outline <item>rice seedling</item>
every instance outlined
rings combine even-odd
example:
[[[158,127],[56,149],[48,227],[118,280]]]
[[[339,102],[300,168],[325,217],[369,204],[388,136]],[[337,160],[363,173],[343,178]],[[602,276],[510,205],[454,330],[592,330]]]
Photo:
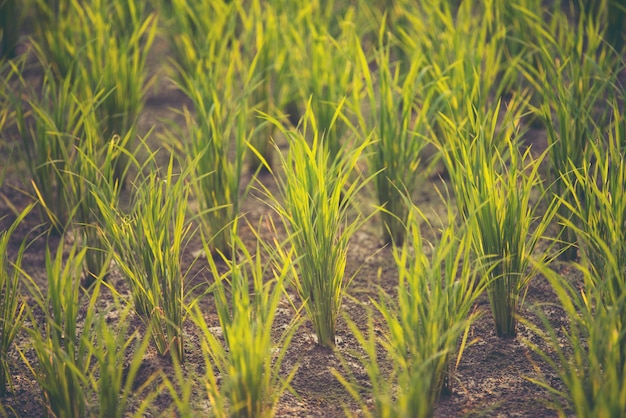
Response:
[[[340,153],[342,137],[347,128],[342,120],[334,118],[337,106],[349,93],[356,69],[353,42],[355,36],[354,17],[354,10],[348,9],[341,14],[333,16],[340,29],[333,31],[330,20],[326,20],[327,14],[312,7],[309,12],[302,17],[297,27],[288,34],[289,50],[293,51],[289,56],[290,79],[297,80],[298,100],[304,106],[309,99],[320,130],[325,138],[324,144],[329,150],[331,162]],[[332,1],[326,6],[332,9]],[[335,36],[332,32],[338,32]]]
[[[431,417],[441,392],[450,390],[454,377],[454,371],[460,361],[468,341],[469,326],[477,319],[479,313],[472,308],[476,299],[484,289],[485,283],[470,259],[472,246],[470,236],[458,230],[450,213],[447,226],[443,228],[438,243],[431,245],[423,242],[420,230],[422,214],[413,205],[408,218],[407,238],[402,246],[393,246],[393,254],[399,276],[397,299],[381,291],[379,299],[370,301],[375,307],[369,316],[368,328],[364,333],[353,322],[347,321],[366,356],[357,355],[366,370],[372,386],[367,391],[373,398],[374,412],[370,412],[358,391],[362,390],[351,377],[347,379],[338,372],[333,373],[361,405],[367,416],[394,417]],[[382,346],[385,361],[390,361],[392,365],[388,375],[384,370],[377,348]],[[379,331],[382,327],[382,338]]]
[[[17,125],[22,142],[22,157],[28,169],[31,179],[24,183],[31,183],[33,192],[40,204],[42,214],[57,232],[62,233],[67,227],[71,219],[71,212],[77,206],[74,197],[68,191],[69,167],[75,158],[76,146],[84,132],[85,110],[91,107],[86,103],[81,103],[77,97],[77,89],[70,76],[62,80],[58,80],[49,68],[45,71],[40,93],[29,91],[30,98],[23,104],[18,90],[11,99],[14,105]],[[22,86],[29,86],[26,82],[17,71]]]
[[[31,212],[34,205],[30,204],[23,210],[7,230],[0,233],[0,353],[0,397],[7,393],[7,385],[12,390],[12,378],[9,354],[13,346],[14,339],[21,328],[25,306],[21,298],[19,287],[20,281],[20,270],[27,240],[23,240],[14,261],[9,259],[8,250],[10,241],[14,234],[16,229],[27,215]],[[4,176],[0,176],[1,181]]]
[[[113,314],[115,319],[115,325],[110,325],[106,312],[100,312],[94,324],[92,348],[93,352],[93,366],[88,376],[93,390],[97,395],[98,403],[97,408],[98,416],[102,418],[114,417],[119,418],[127,416],[133,406],[133,417],[143,416],[158,392],[148,390],[160,374],[156,372],[138,386],[135,380],[150,342],[150,328],[147,328],[147,333],[143,335],[139,334],[137,330],[129,334],[129,323],[131,312],[131,305],[123,306],[116,295]],[[137,404],[133,401],[143,395],[146,396]],[[114,294],[116,290],[110,289]]]
[[[135,138],[137,119],[143,107],[145,94],[153,79],[147,79],[145,68],[146,59],[156,34],[157,21],[154,13],[148,14],[145,3],[135,1],[112,3],[100,0],[88,3],[64,0],[53,6],[44,1],[37,1],[38,11],[43,22],[41,26],[40,43],[37,47],[56,70],[58,78],[65,79],[72,73],[75,77],[72,82],[77,85],[78,97],[94,96],[101,91],[106,92],[96,109],[100,121],[103,138],[109,138],[115,135],[128,140],[124,147],[130,147]],[[121,153],[118,161],[114,161],[116,175],[121,176],[128,162]]]
[[[425,58],[424,65],[428,67],[428,75],[427,82],[433,83],[444,102],[440,111],[449,118],[467,114],[475,107],[484,110],[491,108],[507,93],[518,76],[517,68],[519,57],[505,57],[505,47],[507,36],[507,29],[498,17],[498,8],[495,0],[483,2],[479,5],[463,1],[456,7],[446,0],[438,0],[430,2],[423,2],[414,7],[408,8],[403,17],[407,21],[406,25],[396,29],[398,41],[406,55],[410,58],[417,52]]]
[[[20,2],[16,0],[2,0],[0,3],[0,58],[7,57],[5,58],[11,59],[16,56],[16,49],[20,34],[22,14],[22,6]]]
[[[527,321],[523,322],[547,344],[547,348],[542,348],[530,341],[526,342],[551,368],[557,375],[564,388],[556,387],[544,376],[528,379],[553,393],[553,406],[559,416],[589,416],[608,417],[621,416],[626,413],[626,355],[624,342],[626,310],[626,297],[623,291],[617,292],[606,284],[616,279],[623,280],[623,272],[611,253],[611,249],[606,248],[609,258],[602,277],[579,263],[573,267],[583,275],[582,289],[546,266],[542,266],[538,269],[549,281],[558,297],[558,306],[563,309],[569,323],[566,328],[556,329],[541,309],[537,309],[537,315],[541,319],[542,329]],[[607,293],[612,297],[607,300]]]
[[[26,329],[38,362],[33,364],[21,350],[21,356],[41,388],[47,412],[51,416],[85,416],[88,385],[87,379],[92,358],[90,333],[95,314],[95,305],[99,293],[96,288],[91,294],[85,313],[81,311],[82,297],[80,282],[84,256],[87,249],[78,250],[75,243],[64,258],[63,246],[59,245],[54,255],[50,249],[46,249],[46,269],[48,281],[48,288],[45,294],[27,275],[27,282],[36,305],[28,307],[26,311],[30,325]],[[40,329],[34,312],[35,308],[44,314],[44,319]],[[79,327],[79,314],[83,319]]]
[[[189,192],[187,177],[191,168],[179,174],[174,174],[174,157],[172,153],[166,170],[153,170],[143,178],[137,180],[131,198],[131,209],[129,214],[124,213],[115,204],[117,199],[108,202],[106,194],[95,192],[96,203],[103,219],[104,226],[102,236],[109,247],[114,251],[113,259],[130,286],[135,310],[152,329],[151,335],[158,353],[163,356],[169,354],[178,361],[184,361],[182,325],[184,318],[184,284],[185,274],[181,269],[181,255],[187,241],[193,235],[192,226],[187,219],[187,203]]]
[[[568,200],[580,199],[582,191],[577,187],[570,191],[565,185],[566,181],[573,185],[572,168],[579,169],[584,165],[584,156],[590,140],[599,128],[606,125],[608,114],[604,109],[613,92],[613,84],[619,63],[616,56],[604,45],[600,29],[590,17],[583,13],[573,25],[563,13],[554,13],[546,24],[540,20],[534,24],[541,33],[536,45],[536,58],[532,64],[520,67],[529,82],[542,96],[541,104],[532,108],[544,121],[548,134],[550,170],[550,179],[553,183],[553,193]],[[572,229],[562,225],[560,234],[561,258],[565,260],[574,260],[577,255],[576,236]],[[559,219],[572,220],[572,214],[567,205],[560,205]]]
[[[180,74],[191,73],[195,71],[199,61],[219,56],[220,50],[224,43],[233,37],[236,26],[237,11],[236,6],[239,2],[229,2],[222,0],[203,1],[189,0],[159,1],[160,10],[164,20],[169,41],[173,47],[174,57],[173,61]]]
[[[570,179],[563,179],[564,186],[569,193],[559,199],[573,215],[572,221],[564,220],[565,224],[575,232],[582,252],[589,264],[589,268],[595,277],[613,277],[619,281],[607,284],[607,291],[615,295],[622,295],[625,284],[623,275],[609,274],[614,267],[617,271],[626,272],[626,194],[623,186],[626,181],[626,164],[624,150],[626,142],[626,120],[621,112],[619,103],[615,101],[612,105],[613,112],[611,124],[606,130],[606,140],[602,140],[603,134],[595,140],[589,142],[585,163],[580,167],[576,167],[572,162]],[[573,192],[580,190],[580,195]],[[573,195],[572,199],[566,198]]]
[[[320,345],[330,347],[335,346],[335,327],[342,300],[350,281],[345,275],[346,261],[349,239],[364,221],[360,216],[352,220],[348,219],[348,211],[354,202],[357,194],[377,173],[365,178],[358,171],[358,160],[372,142],[370,138],[353,147],[346,146],[334,160],[330,160],[328,148],[324,146],[325,137],[320,132],[309,102],[300,130],[290,130],[270,116],[265,116],[288,138],[290,148],[287,156],[281,156],[282,165],[285,169],[283,178],[277,179],[284,203],[280,203],[267,192],[272,204],[282,218],[290,235],[299,272],[293,279],[295,287],[304,304],[305,311],[314,328]],[[313,140],[310,145],[306,138],[310,136]]]
[[[287,56],[288,49],[281,28],[286,27],[292,27],[287,13],[280,7],[279,2],[266,2],[255,0],[246,5],[242,2],[237,6],[241,29],[239,37],[242,41],[244,66],[249,67],[254,71],[249,71],[251,81],[256,84],[248,97],[248,101],[251,109],[273,114],[283,107],[284,89],[289,85],[286,81],[289,60]],[[270,139],[275,128],[272,124],[264,123],[255,131],[249,143],[257,152],[248,153],[249,172],[257,172],[272,164],[272,157],[273,147]],[[258,123],[256,116],[254,123]]]
[[[583,13],[595,21],[595,25],[599,28],[602,36],[606,41],[610,45],[618,52],[622,52],[626,39],[624,35],[624,22],[626,19],[626,6],[621,2],[617,0],[602,0],[598,1],[584,0],[578,3],[582,6]]]
[[[132,146],[137,130],[137,119],[144,105],[144,97],[153,80],[148,78],[146,72],[146,60],[156,34],[157,24],[156,14],[147,12],[146,3],[133,0],[126,2],[119,2],[112,5],[105,1],[94,3],[94,7],[91,11],[85,3],[82,10],[77,10],[82,19],[87,19],[80,26],[93,30],[87,36],[88,41],[81,53],[83,58],[90,64],[80,66],[79,76],[86,81],[87,94],[103,90],[107,92],[96,110],[100,118],[103,137],[109,138],[115,135],[127,142],[119,144],[132,150]],[[127,161],[124,154],[120,154],[113,162],[116,175],[123,184]],[[101,71],[92,71],[96,67]]]
[[[191,314],[201,333],[201,343],[206,365],[204,381],[208,398],[215,416],[252,417],[272,417],[277,402],[286,391],[294,392],[290,385],[297,368],[290,369],[285,376],[281,374],[281,366],[290,342],[299,322],[297,314],[290,326],[275,340],[273,326],[285,291],[284,287],[293,269],[291,253],[284,254],[278,242],[262,242],[258,232],[253,229],[258,243],[251,253],[234,231],[234,242],[237,255],[227,261],[228,271],[221,273],[212,257],[207,257],[209,268],[216,280],[211,289],[213,294],[224,339],[224,343],[210,330],[203,313],[196,304]],[[269,261],[263,261],[263,253],[269,254]],[[271,230],[275,232],[273,224],[267,223]],[[203,240],[206,251],[209,244]],[[237,223],[232,227],[237,228]]]
[[[378,49],[376,53],[376,62],[377,74],[373,75],[370,69],[371,65],[361,47],[356,45],[358,60],[358,70],[356,74],[351,110],[356,116],[361,136],[367,136],[371,133],[376,141],[373,146],[374,150],[369,156],[369,164],[373,172],[381,172],[373,179],[379,205],[383,208],[381,212],[384,243],[401,245],[404,239],[405,225],[409,210],[405,196],[411,197],[417,190],[427,170],[422,167],[422,152],[426,143],[425,138],[430,130],[429,122],[436,115],[438,104],[433,94],[435,89],[425,79],[427,68],[424,57],[418,54],[412,57],[407,74],[401,74],[399,64],[391,62],[389,41],[385,42],[385,25],[380,28]],[[362,106],[360,95],[365,94],[369,106]],[[370,111],[367,115],[364,107]]]
[[[178,140],[178,145],[192,159],[198,160],[192,164],[194,168],[191,185],[199,206],[199,217],[205,228],[212,234],[212,252],[220,252],[228,256],[231,250],[231,230],[230,225],[239,214],[240,203],[246,192],[241,190],[241,183],[246,153],[250,139],[254,134],[254,128],[249,127],[249,113],[246,101],[250,90],[249,81],[242,72],[242,65],[239,47],[231,47],[226,40],[220,40],[222,44],[214,57],[208,57],[199,61],[193,73],[182,74],[183,83],[181,87],[193,102],[195,115],[185,108],[183,112],[186,121],[188,141]]]
[[[460,127],[449,121],[450,128],[457,133],[451,133],[448,148],[442,149],[444,160],[451,176],[460,215],[467,224],[472,237],[475,254],[483,263],[484,274],[490,277],[487,290],[498,337],[512,337],[516,335],[517,312],[523,300],[524,291],[532,275],[528,270],[531,254],[558,210],[558,201],[554,198],[539,217],[537,210],[540,203],[531,201],[533,192],[543,184],[538,169],[548,150],[537,158],[533,158],[529,149],[521,151],[517,142],[518,131],[515,125],[515,114],[506,112],[498,129],[499,111],[490,114],[481,116],[478,111],[467,120],[468,126]],[[505,149],[498,141],[504,141]],[[546,250],[543,257],[549,256]]]

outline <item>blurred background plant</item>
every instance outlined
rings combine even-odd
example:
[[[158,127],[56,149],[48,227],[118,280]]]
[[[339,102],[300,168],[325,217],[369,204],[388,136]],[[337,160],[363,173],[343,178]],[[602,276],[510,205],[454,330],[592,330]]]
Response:
[[[45,0],[36,0],[35,14],[38,20],[37,31],[34,41],[34,47],[43,59],[44,68],[50,66],[52,72],[57,78],[67,80],[70,74],[74,77],[72,81],[78,98],[90,98],[104,91],[101,102],[96,107],[102,138],[110,138],[116,135],[127,142],[119,144],[132,151],[137,130],[137,121],[145,102],[145,94],[155,78],[147,76],[146,60],[156,34],[157,24],[156,14],[148,12],[147,3],[133,0],[125,2],[111,2],[100,0],[87,3],[68,0],[49,2]],[[127,164],[126,154],[121,152],[113,162],[117,178],[123,183]]]
[[[0,60],[3,58],[12,59],[16,57],[18,43],[20,36],[21,24],[23,17],[23,6],[21,1],[15,0],[0,0]]]
[[[422,162],[426,138],[430,133],[430,122],[437,113],[439,105],[432,85],[427,85],[425,58],[415,53],[405,73],[400,74],[400,62],[392,62],[390,51],[392,40],[386,36],[386,29],[384,25],[380,28],[378,49],[374,53],[375,59],[371,63],[365,52],[357,42],[354,46],[357,57],[357,67],[353,84],[353,96],[349,106],[352,114],[356,116],[358,134],[363,138],[372,136],[374,141],[373,150],[368,156],[370,171],[381,173],[374,178],[374,183],[377,201],[381,208],[383,243],[390,244],[403,245],[405,225],[410,209],[407,205],[419,189],[421,183],[427,175],[428,169]],[[373,74],[371,67],[377,68]],[[361,101],[365,96],[365,104]]]

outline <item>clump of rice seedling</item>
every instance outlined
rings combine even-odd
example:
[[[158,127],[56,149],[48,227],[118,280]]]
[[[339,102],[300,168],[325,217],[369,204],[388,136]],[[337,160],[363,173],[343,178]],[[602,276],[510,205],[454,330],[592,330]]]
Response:
[[[242,89],[237,84],[236,66],[240,63],[237,49],[233,48],[231,52],[223,50],[227,54],[221,57],[228,60],[228,68],[220,68],[212,67],[217,64],[211,60],[204,60],[198,64],[196,72],[191,75],[185,75],[185,90],[193,102],[195,115],[185,108],[184,113],[187,124],[189,140],[182,143],[182,147],[191,159],[197,160],[193,165],[194,169],[191,185],[199,206],[199,218],[205,227],[212,235],[211,248],[228,256],[231,250],[231,224],[238,215],[242,193],[240,188],[246,151],[252,131],[248,127],[248,109],[245,102],[245,94],[236,93],[234,89]]]
[[[18,251],[15,261],[10,262],[7,251],[12,237],[16,229],[32,209],[34,205],[28,205],[19,215],[7,230],[0,233],[0,296],[0,350],[0,397],[5,395],[7,391],[7,385],[12,388],[12,378],[10,367],[9,354],[16,336],[22,325],[25,306],[21,300],[19,288],[20,280],[20,272],[26,241],[24,240]],[[0,186],[3,179],[3,174],[0,178]]]
[[[454,370],[459,363],[466,345],[470,326],[479,314],[472,310],[475,300],[484,289],[484,282],[480,282],[480,274],[471,261],[471,236],[457,230],[451,212],[448,226],[444,227],[439,243],[425,247],[420,231],[420,212],[413,206],[408,219],[407,238],[402,246],[393,246],[393,253],[399,276],[397,302],[382,291],[378,300],[372,300],[376,312],[370,312],[368,329],[365,335],[353,322],[347,321],[365,353],[361,360],[373,386],[369,389],[374,401],[374,416],[392,416],[431,417],[442,390],[449,390],[452,383]],[[335,371],[335,375],[358,402],[363,402],[358,386]],[[379,347],[383,349],[386,358],[392,365],[390,372],[386,374],[380,362]],[[383,330],[382,337],[377,338],[373,317],[382,316]],[[363,403],[363,408],[369,417],[368,407]]]
[[[87,379],[91,362],[92,352],[90,332],[95,315],[95,305],[99,293],[96,288],[91,294],[81,328],[79,326],[79,311],[83,298],[80,281],[86,247],[79,251],[75,243],[65,258],[63,252],[63,245],[59,245],[54,256],[49,248],[46,251],[46,269],[48,281],[48,287],[46,295],[29,277],[30,288],[38,309],[44,313],[45,317],[41,330],[33,311],[34,305],[26,310],[31,326],[25,329],[30,337],[37,359],[37,363],[31,363],[23,352],[19,352],[23,360],[32,372],[35,379],[41,387],[46,406],[51,416],[85,416],[88,385]]]
[[[624,148],[626,141],[626,120],[620,110],[620,106],[617,101],[612,104],[613,114],[611,125],[607,130],[606,141],[601,138],[589,142],[589,147],[582,167],[576,167],[572,162],[570,179],[563,179],[564,187],[570,192],[565,196],[559,198],[573,215],[573,219],[565,224],[576,233],[581,251],[590,265],[589,268],[596,277],[606,277],[613,276],[619,281],[614,283],[606,283],[612,294],[622,294],[626,284],[623,275],[613,275],[607,274],[615,267],[617,271],[626,272],[626,193],[623,186],[626,182],[626,156]],[[581,194],[574,194],[574,190],[580,190]],[[573,199],[566,198],[573,195]]]
[[[79,101],[77,90],[71,76],[59,81],[49,68],[44,74],[40,95],[33,91],[29,92],[31,97],[27,102],[29,110],[17,95],[12,99],[15,105],[17,127],[22,140],[22,148],[23,158],[30,174],[33,191],[40,203],[44,217],[48,219],[57,232],[64,232],[72,218],[71,213],[76,206],[75,198],[69,193],[68,186],[70,167],[76,157],[76,146],[84,131],[85,111],[89,106]],[[21,78],[21,85],[28,86],[27,82]]]
[[[108,196],[100,194],[96,195],[96,201],[104,223],[102,236],[114,253],[113,258],[129,285],[133,299],[135,310],[152,329],[151,335],[159,354],[164,356],[168,353],[179,362],[184,361],[182,326],[184,317],[184,274],[181,269],[181,255],[187,241],[192,235],[192,226],[187,219],[187,204],[189,193],[187,178],[190,169],[179,174],[174,174],[174,156],[171,155],[167,168],[163,171],[156,170],[137,181],[131,197],[131,212],[125,215],[115,204],[118,199],[106,200]]]
[[[152,81],[147,78],[145,68],[146,58],[156,34],[157,23],[155,13],[149,14],[144,3],[140,4],[134,0],[114,4],[101,0],[88,3],[63,0],[51,5],[42,0],[37,0],[36,12],[41,18],[40,32],[35,47],[51,67],[54,74],[60,79],[67,79],[71,73],[74,77],[71,82],[75,86],[78,98],[88,98],[102,91],[106,93],[95,108],[98,115],[103,139],[116,135],[128,141],[122,146],[130,148],[136,134],[138,116],[143,107],[145,94]],[[125,153],[120,153],[114,163],[116,175],[120,181],[128,163]]]
[[[407,74],[401,74],[399,64],[391,64],[390,43],[385,44],[385,25],[380,28],[379,48],[376,54],[377,75],[373,76],[370,69],[371,65],[360,46],[356,46],[359,66],[353,92],[352,111],[356,114],[361,135],[367,136],[371,133],[376,141],[373,146],[374,150],[369,156],[371,171],[380,173],[374,180],[375,189],[378,202],[383,209],[381,213],[382,219],[384,243],[401,245],[404,239],[405,225],[409,210],[406,204],[417,189],[426,170],[422,170],[422,151],[426,144],[425,137],[430,132],[429,120],[434,117],[438,106],[433,99],[433,88],[426,85],[424,78],[427,69],[423,55],[417,54],[413,56]],[[368,101],[369,115],[364,114],[364,107],[361,102],[362,89]]]
[[[159,392],[153,391],[149,392],[148,389],[160,373],[154,373],[137,387],[135,380],[150,342],[149,334],[152,330],[147,327],[147,333],[143,335],[139,334],[137,330],[129,334],[131,305],[123,306],[113,288],[109,290],[114,293],[116,316],[115,324],[107,323],[107,312],[100,312],[94,322],[92,345],[93,353],[93,366],[88,376],[93,390],[97,395],[98,403],[97,408],[99,417],[104,418],[112,417],[121,418],[127,415],[134,399],[141,395],[146,395],[133,410],[134,416],[141,416]]]
[[[369,138],[353,148],[346,146],[332,161],[324,143],[325,139],[318,129],[315,117],[309,104],[303,120],[302,130],[288,129],[277,120],[267,115],[268,120],[277,125],[289,141],[289,153],[281,158],[284,174],[278,181],[284,203],[280,203],[270,197],[272,203],[286,225],[297,262],[299,273],[294,279],[294,284],[301,299],[308,317],[313,324],[320,345],[333,347],[335,343],[335,327],[342,300],[350,281],[345,276],[346,260],[349,240],[362,223],[361,216],[353,220],[348,220],[348,211],[354,202],[357,194],[374,176],[363,179],[357,171],[359,158],[371,144]],[[306,141],[310,134],[311,144]],[[358,176],[354,178],[355,171]]]
[[[581,14],[577,23],[573,26],[564,13],[554,13],[546,23],[536,23],[541,33],[536,46],[536,61],[522,67],[528,81],[542,96],[541,104],[532,109],[543,119],[547,129],[549,147],[550,173],[554,194],[567,200],[582,199],[582,190],[577,186],[570,190],[565,184],[575,184],[571,169],[581,169],[585,162],[584,157],[590,138],[594,137],[599,127],[605,126],[608,120],[608,113],[602,110],[611,96],[618,63],[617,57],[604,45],[600,30],[585,12]],[[563,223],[559,237],[563,260],[573,260],[577,257],[576,233]],[[567,205],[560,205],[559,218],[566,222],[572,219],[572,213]]]
[[[626,387],[626,354],[624,341],[626,316],[626,297],[623,291],[619,292],[607,285],[615,280],[623,280],[624,272],[612,256],[611,249],[606,248],[607,264],[602,276],[580,264],[573,265],[583,276],[582,289],[544,265],[538,269],[550,282],[558,298],[558,306],[563,309],[569,323],[566,329],[556,329],[554,325],[541,310],[537,308],[537,314],[541,320],[541,328],[528,321],[523,320],[526,325],[547,344],[547,348],[542,348],[530,341],[525,341],[556,373],[565,388],[554,387],[551,379],[543,377],[528,379],[553,393],[553,406],[561,417],[566,415],[607,417],[622,416],[626,413],[626,398],[624,394]]]
[[[248,98],[249,105],[252,109],[265,113],[274,114],[277,109],[281,109],[285,88],[290,88],[286,82],[288,65],[288,49],[281,28],[290,27],[289,16],[277,2],[266,2],[255,0],[246,8],[242,3],[237,6],[242,34],[238,38],[242,40],[244,63],[251,68],[250,79],[253,84],[253,88]],[[267,165],[271,165],[273,160],[273,149],[271,139],[272,134],[275,128],[272,124],[262,123],[251,138],[250,145],[257,151],[248,153],[249,172],[254,172],[265,169]],[[258,118],[254,123],[259,123]]]
[[[349,94],[355,71],[355,55],[353,49],[353,40],[355,36],[353,10],[344,11],[333,18],[338,20],[339,29],[334,32],[327,15],[320,10],[312,8],[302,18],[298,26],[299,30],[294,30],[288,33],[289,50],[294,52],[289,54],[289,78],[296,81],[298,98],[303,107],[310,98],[313,112],[316,116],[320,132],[324,135],[325,145],[329,150],[331,162],[340,153],[342,137],[347,127],[341,119],[335,120],[335,110],[339,104]],[[332,9],[332,2],[327,6]]]
[[[530,277],[528,270],[531,254],[555,215],[559,205],[554,198],[540,218],[537,213],[538,204],[531,200],[533,192],[543,184],[539,174],[539,166],[547,151],[535,160],[530,153],[530,148],[522,153],[516,140],[518,133],[515,127],[515,115],[507,112],[498,129],[498,111],[482,116],[476,111],[466,122],[467,126],[459,127],[449,120],[451,132],[448,147],[442,149],[443,157],[451,177],[460,215],[467,224],[472,237],[475,254],[483,263],[483,273],[489,277],[487,289],[497,334],[502,337],[514,337],[516,333],[517,313]],[[504,139],[505,149],[495,139],[499,135]]]
[[[212,256],[206,258],[216,281],[211,290],[214,296],[224,342],[212,333],[200,309],[196,305],[191,314],[201,333],[201,345],[206,364],[205,378],[207,395],[216,416],[253,417],[272,417],[277,402],[287,390],[293,392],[290,382],[296,371],[296,367],[283,376],[280,369],[291,339],[299,322],[297,314],[291,325],[275,340],[273,326],[285,291],[284,287],[293,267],[290,255],[282,256],[279,242],[262,243],[258,231],[253,231],[257,239],[256,249],[251,253],[233,232],[236,255],[230,260],[226,260],[228,268],[226,272],[220,272]],[[269,255],[269,262],[261,260],[265,252]],[[214,370],[214,365],[221,376],[221,384]],[[208,250],[208,243],[204,241],[205,249]],[[267,223],[274,230],[273,224]]]

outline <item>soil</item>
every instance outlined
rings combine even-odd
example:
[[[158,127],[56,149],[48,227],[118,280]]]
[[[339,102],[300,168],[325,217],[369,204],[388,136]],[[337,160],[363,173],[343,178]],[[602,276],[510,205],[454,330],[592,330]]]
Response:
[[[540,417],[557,415],[549,406],[551,394],[528,380],[542,375],[558,387],[559,381],[552,369],[532,352],[527,341],[543,346],[529,329],[520,324],[518,338],[502,339],[496,336],[486,296],[482,296],[474,307],[484,314],[471,328],[470,337],[473,342],[467,349],[454,375],[451,393],[442,397],[436,406],[435,417],[487,416],[494,417]],[[288,393],[282,397],[275,411],[276,416],[285,417],[362,415],[361,405],[356,404],[332,373],[332,368],[344,373],[338,353],[348,359],[349,372],[364,386],[368,385],[366,372],[352,356],[359,346],[343,318],[337,324],[337,352],[320,347],[315,341],[312,326],[306,320],[296,332],[289,347],[283,370],[299,365],[291,385],[298,396]],[[367,327],[367,312],[371,307],[370,298],[376,298],[380,288],[392,294],[397,286],[397,277],[390,247],[381,246],[379,220],[375,215],[354,237],[348,257],[347,276],[357,272],[343,303],[343,312],[363,330]],[[154,124],[156,131],[152,137],[157,145],[164,125],[162,118],[177,118],[175,111],[186,103],[184,96],[166,80],[165,73],[157,67],[167,49],[162,41],[156,45],[151,61],[160,80],[150,92],[139,124],[143,133]],[[45,234],[36,210],[28,216],[12,238],[9,256],[13,258],[23,238],[40,234],[27,248],[23,267],[42,289],[46,289],[45,248],[68,244],[69,238],[62,240],[57,236]],[[14,393],[0,400],[10,416],[37,417],[46,415],[41,393],[30,370],[26,367],[15,350],[11,354]],[[21,210],[32,200],[26,192],[28,181],[16,170],[10,171],[0,190],[0,230],[4,230],[15,218],[14,208]],[[433,174],[424,184],[415,202],[429,216],[445,213],[445,208],[434,189],[442,187],[440,176]],[[556,301],[548,282],[536,276],[531,282],[521,315],[533,321],[532,306]],[[190,320],[184,325],[187,337],[185,370],[190,377],[200,373],[204,365],[197,334]],[[136,387],[158,369],[173,377],[173,370],[168,358],[160,358],[150,346],[136,380]],[[264,197],[251,192],[243,203],[242,212],[253,226],[262,216],[275,216],[270,209],[258,201]],[[164,388],[145,416],[175,416],[171,397]],[[195,265],[186,286],[213,282],[201,258]],[[212,295],[201,298],[201,307],[211,328],[219,326]],[[275,326],[277,331],[291,322],[295,313],[286,299],[279,310]],[[206,403],[201,383],[194,393],[194,407],[196,416],[207,416],[207,411],[202,408]],[[567,325],[558,308],[545,304],[542,309],[557,326]],[[194,240],[185,250],[184,261],[188,265],[201,248],[199,240]],[[534,130],[527,140],[542,150],[545,146],[545,132]],[[27,335],[21,332],[15,343],[28,357],[32,356]],[[123,292],[127,287],[119,273],[113,271],[108,280]],[[254,246],[254,234],[244,228],[240,233],[247,245]],[[258,179],[275,193],[276,187],[271,176],[263,175]],[[371,208],[372,199],[364,195],[361,209],[367,213]],[[101,306],[109,305],[110,294],[102,293]],[[141,321],[134,317],[131,326],[141,328]],[[270,233],[262,228],[261,233],[269,237]],[[25,295],[26,303],[33,301]]]

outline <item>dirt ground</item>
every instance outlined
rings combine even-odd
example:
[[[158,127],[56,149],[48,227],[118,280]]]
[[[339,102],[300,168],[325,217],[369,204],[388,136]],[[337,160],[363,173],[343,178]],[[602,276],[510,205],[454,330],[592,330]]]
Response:
[[[557,415],[548,406],[550,394],[527,380],[542,373],[552,382],[558,384],[557,376],[527,347],[526,340],[542,345],[529,330],[520,325],[518,338],[505,340],[496,337],[487,299],[484,295],[475,306],[484,314],[471,328],[472,345],[467,348],[455,376],[451,394],[442,398],[435,411],[435,417],[487,416],[500,417],[540,417]],[[315,344],[311,323],[305,322],[292,339],[284,366],[285,370],[296,364],[300,365],[291,385],[300,397],[287,394],[281,399],[275,416],[288,417],[321,416],[326,417],[343,416],[347,412],[358,417],[362,413],[331,372],[332,368],[343,371],[338,355]],[[347,275],[358,271],[348,291],[351,298],[344,298],[343,311],[364,330],[370,298],[377,297],[380,287],[393,294],[397,281],[391,249],[381,247],[379,220],[375,215],[354,237],[349,253]],[[14,411],[19,417],[39,417],[45,414],[40,391],[31,373],[13,350],[13,381],[15,393],[0,400],[5,409]],[[155,123],[158,133],[162,117],[176,117],[173,109],[180,108],[185,99],[180,92],[176,92],[164,81],[151,91],[140,121],[141,131]],[[0,231],[5,228],[16,218],[7,201],[20,211],[31,200],[24,194],[26,179],[11,171],[0,191]],[[46,288],[45,259],[45,243],[54,248],[61,243],[58,237],[44,235],[35,240],[27,249],[24,264],[26,270],[42,288]],[[434,188],[442,186],[438,175],[431,175],[423,185],[415,203],[427,214],[441,214],[445,210]],[[521,315],[533,319],[529,306],[556,301],[555,297],[545,280],[537,276],[532,280]],[[186,369],[190,374],[204,367],[196,332],[188,320],[186,326]],[[137,386],[156,370],[172,371],[168,359],[159,358],[151,347],[144,359],[137,381]],[[14,255],[22,239],[28,234],[35,237],[40,230],[38,212],[33,212],[19,228],[12,241],[9,256]],[[337,351],[348,358],[358,345],[344,321],[340,319],[337,329]],[[252,192],[245,201],[241,211],[254,224],[261,215],[268,216],[271,212]],[[170,396],[164,391],[157,398],[148,416],[172,415]],[[190,285],[211,282],[210,274],[204,269],[206,262],[199,261],[195,266]],[[200,302],[210,326],[219,326],[211,295]],[[277,329],[291,321],[293,311],[285,299],[278,314],[276,325]],[[363,385],[367,385],[367,375],[356,361],[350,361],[351,372]],[[557,307],[544,306],[544,310],[553,322],[566,325]],[[197,239],[187,247],[184,258],[188,264],[202,247]],[[528,141],[539,147],[545,146],[545,134],[541,131],[531,131]],[[119,273],[113,272],[108,280],[123,290],[127,286]],[[29,356],[28,341],[22,332],[15,343]],[[272,176],[265,175],[259,179],[271,190],[277,191]],[[254,236],[244,229],[241,233],[246,242],[253,246]],[[152,62],[156,65],[164,45],[157,45]],[[363,211],[369,211],[370,198],[366,196],[363,201]],[[102,294],[101,305],[108,306],[107,294]],[[140,321],[135,317],[132,325],[141,327]],[[200,400],[203,395],[199,386],[197,395]],[[206,411],[198,410],[198,416],[206,415]]]

